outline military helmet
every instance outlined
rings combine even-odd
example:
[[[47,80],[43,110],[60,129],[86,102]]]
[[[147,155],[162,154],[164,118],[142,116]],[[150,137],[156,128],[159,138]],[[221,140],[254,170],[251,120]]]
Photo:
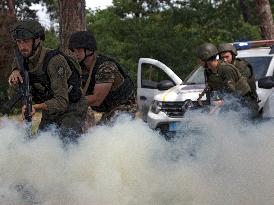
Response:
[[[27,20],[22,20],[14,24],[11,29],[11,34],[14,40],[15,39],[30,39],[35,38],[33,39],[40,38],[41,40],[45,40],[45,31],[41,24],[38,21],[29,19]]]
[[[205,61],[211,58],[212,57],[216,56],[218,54],[218,50],[217,49],[213,44],[209,43],[205,43],[197,47],[196,52],[197,56],[200,60]]]
[[[94,36],[91,32],[87,31],[79,31],[72,33],[69,40],[69,49],[72,50],[76,48],[82,48],[87,49],[91,51],[93,51],[97,50],[97,46],[96,41]]]
[[[223,43],[219,45],[218,49],[219,53],[224,52],[232,52],[236,57],[237,55],[237,51],[236,49],[232,44],[228,43]]]

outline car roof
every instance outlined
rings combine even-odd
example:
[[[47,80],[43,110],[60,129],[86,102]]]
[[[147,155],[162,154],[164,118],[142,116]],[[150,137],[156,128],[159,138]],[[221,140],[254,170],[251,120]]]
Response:
[[[236,48],[238,53],[238,57],[244,57],[263,56],[269,56],[273,57],[274,55],[274,40],[258,40],[256,41],[237,42],[232,43],[232,45]]]
[[[261,40],[257,41],[237,42],[232,43],[235,48],[236,48],[238,53],[237,57],[240,58],[244,58],[248,60],[252,65],[254,73],[258,74],[257,75],[256,79],[258,80],[260,78],[266,75],[273,75],[274,63],[274,57],[273,59],[274,53],[274,40]],[[250,61],[246,58],[250,58],[254,58],[255,59],[250,59]]]
[[[242,50],[238,50],[237,53],[238,51],[238,56],[236,57],[247,57],[251,56],[249,57],[256,56],[274,56],[274,53],[270,54],[271,48],[269,47],[259,47],[257,48],[253,48]]]

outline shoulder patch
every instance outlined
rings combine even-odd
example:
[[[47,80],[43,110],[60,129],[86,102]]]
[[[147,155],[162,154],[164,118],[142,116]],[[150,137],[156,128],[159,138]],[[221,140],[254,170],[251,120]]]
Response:
[[[64,78],[64,72],[65,72],[63,67],[61,66],[59,66],[57,72],[57,76],[60,78]]]

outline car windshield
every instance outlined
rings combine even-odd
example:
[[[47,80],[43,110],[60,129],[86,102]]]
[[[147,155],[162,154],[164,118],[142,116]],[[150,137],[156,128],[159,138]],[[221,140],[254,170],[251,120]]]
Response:
[[[205,83],[204,74],[204,68],[201,66],[199,66],[199,67],[192,71],[186,78],[184,82],[184,84],[203,84]]]
[[[264,77],[268,69],[270,63],[272,59],[272,56],[260,56],[258,57],[244,57],[245,61],[246,60],[252,65],[253,71],[255,75],[256,80],[260,79],[260,78]]]
[[[270,63],[272,59],[272,56],[258,56],[256,57],[244,57],[245,61],[246,60],[252,65],[253,71],[255,75],[256,80],[260,79],[260,78],[264,77],[268,69]],[[193,70],[186,78],[184,82],[184,84],[203,84],[205,83],[204,76],[204,68],[201,66],[199,66],[199,67]]]

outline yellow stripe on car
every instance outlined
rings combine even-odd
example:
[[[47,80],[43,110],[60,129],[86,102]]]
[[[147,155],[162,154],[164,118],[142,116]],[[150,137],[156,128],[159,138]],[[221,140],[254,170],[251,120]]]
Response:
[[[174,87],[166,91],[166,93],[164,93],[163,97],[163,101],[166,101],[166,98],[169,93],[173,91],[176,87],[175,85]]]

